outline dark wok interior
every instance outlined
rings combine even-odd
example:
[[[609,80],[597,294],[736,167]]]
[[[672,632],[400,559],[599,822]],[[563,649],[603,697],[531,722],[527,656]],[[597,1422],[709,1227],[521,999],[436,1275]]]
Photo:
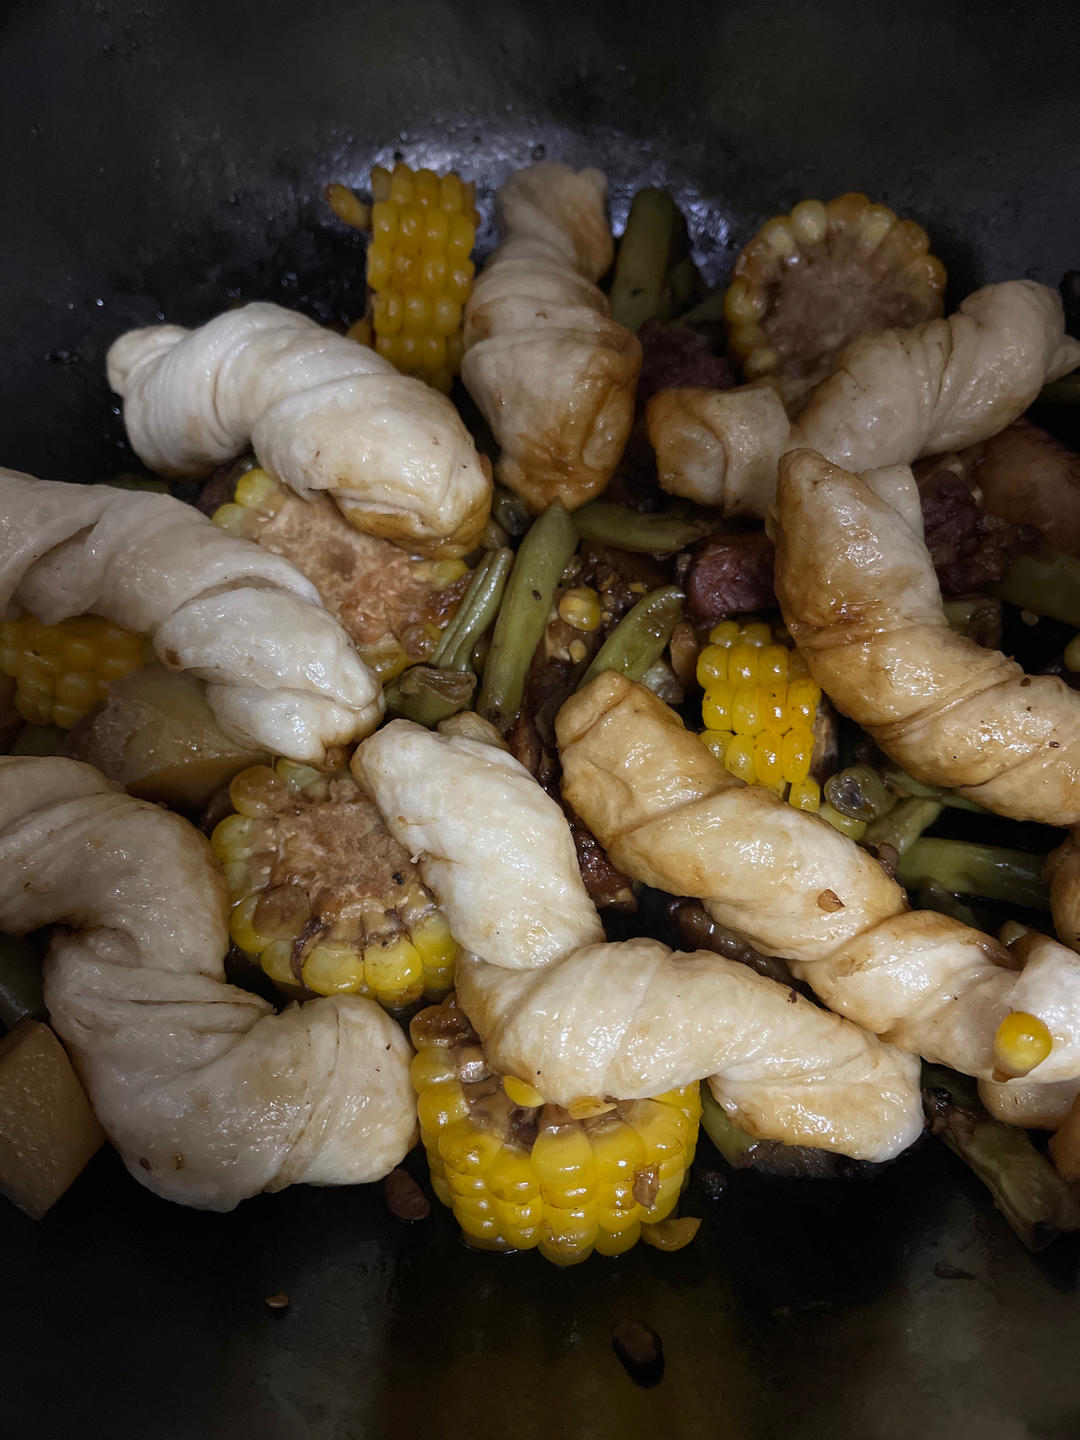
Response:
[[[958,289],[1024,274],[1052,283],[1080,261],[1080,9],[1073,3],[910,3],[896,10],[856,2],[495,4],[492,0],[305,0],[175,0],[168,5],[11,0],[0,11],[0,386],[5,464],[61,480],[104,479],[131,464],[103,377],[103,349],[120,330],[161,317],[198,322],[236,298],[273,298],[328,319],[352,319],[362,306],[361,247],[320,202],[326,180],[363,181],[375,159],[462,166],[487,196],[510,167],[543,156],[604,167],[619,222],[638,183],[667,182],[688,211],[705,273],[718,280],[756,224],[802,197],[862,188],[925,224]],[[468,1254],[444,1213],[410,1230],[387,1213],[380,1189],[265,1196],[224,1217],[178,1210],[140,1190],[106,1153],[42,1223],[0,1206],[0,1434],[8,1439],[358,1436],[669,1436],[1064,1437],[1080,1433],[1076,1237],[1033,1259],[1023,1250],[967,1171],[940,1146],[926,1144],[868,1181],[770,1182],[744,1175],[713,1201],[696,1185],[685,1208],[707,1217],[697,1243],[674,1257],[644,1249],[562,1273],[535,1256]],[[636,1388],[613,1356],[610,1327],[625,1316],[650,1322],[665,1341],[667,1376],[654,1390]],[[282,1313],[263,1304],[277,1290],[292,1298]]]

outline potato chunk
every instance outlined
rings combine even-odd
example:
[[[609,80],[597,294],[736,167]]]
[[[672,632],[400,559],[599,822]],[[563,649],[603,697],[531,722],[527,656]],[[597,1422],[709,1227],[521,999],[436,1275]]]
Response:
[[[138,798],[163,803],[189,814],[198,812],[215,792],[244,768],[269,757],[254,745],[247,747],[226,736],[207,702],[202,683],[190,674],[174,672],[151,665],[115,683],[103,704],[70,732],[67,755],[92,764]]]
[[[26,1019],[0,1041],[0,1191],[34,1219],[43,1216],[74,1181],[103,1142],[104,1135],[64,1049],[52,1030],[42,1022]]]

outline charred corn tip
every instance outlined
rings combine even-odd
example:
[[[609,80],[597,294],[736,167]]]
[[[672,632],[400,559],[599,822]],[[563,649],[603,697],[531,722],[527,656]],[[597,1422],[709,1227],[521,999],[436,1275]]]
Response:
[[[473,207],[475,190],[453,173],[441,177],[426,169],[414,171],[399,163],[391,173],[378,166],[372,172],[372,238],[367,257],[367,281],[373,295],[372,320],[376,351],[402,372],[419,377],[447,392],[462,363],[462,311],[471,291],[475,267],[470,257],[475,241],[477,216]]]
[[[103,618],[91,615],[75,617],[48,627],[27,613],[13,620],[0,623],[0,671],[16,681],[15,707],[22,718],[32,725],[54,725],[68,730],[105,697],[111,684],[146,664],[152,656],[147,638],[124,629]]]
[[[1009,1078],[1018,1078],[1026,1075],[1050,1055],[1053,1045],[1051,1033],[1043,1021],[1030,1013],[1012,1010],[1001,1022],[996,1032],[994,1042],[994,1058],[997,1071]]]
[[[483,1248],[506,1250],[538,1249],[547,1259],[564,1266],[581,1262],[594,1250],[607,1256],[623,1253],[641,1239],[667,1250],[692,1240],[697,1224],[671,1220],[695,1149],[701,1105],[696,1084],[645,1101],[617,1102],[590,1097],[581,1117],[543,1103],[542,1095],[526,1082],[489,1073],[478,1044],[448,1045],[426,1039],[414,1022],[411,1033],[419,1047],[411,1065],[421,1132],[435,1194],[452,1211],[468,1243]]]
[[[821,792],[808,777],[815,742],[813,730],[821,689],[807,677],[805,663],[794,646],[774,642],[771,627],[764,622],[728,622],[715,626],[697,661],[697,678],[704,691],[702,706],[703,731],[700,738],[737,778],[769,788],[800,809],[817,809]]]
[[[277,479],[261,468],[254,467],[242,475],[237,484],[233,500],[219,507],[212,516],[214,523],[234,537],[258,542],[263,530],[290,497],[290,493]],[[355,642],[359,655],[385,685],[416,661],[424,652],[406,647],[395,633],[388,632],[372,643]],[[444,560],[416,557],[407,561],[412,578],[433,590],[450,586],[467,573],[468,567],[462,559]],[[438,625],[428,619],[413,626],[413,636],[425,634],[433,645],[442,631]]]
[[[801,200],[788,214],[769,219],[740,253],[724,301],[731,350],[751,380],[777,374],[796,391],[825,373],[836,354],[861,331],[900,325],[909,326],[941,314],[946,270],[929,252],[929,240],[923,228],[861,194],[848,193],[826,203],[813,199]],[[828,351],[820,350],[824,333],[829,333]]]
[[[230,937],[239,948],[259,960],[261,967],[278,985],[292,990],[300,983],[317,994],[356,993],[372,997],[389,1009],[445,994],[452,986],[457,947],[446,921],[418,877],[404,874],[407,859],[393,876],[394,894],[354,897],[338,918],[328,918],[328,897],[320,892],[316,900],[324,915],[313,915],[313,887],[298,880],[272,883],[274,866],[297,840],[274,830],[275,815],[300,813],[298,800],[314,807],[330,801],[332,784],[356,788],[352,780],[279,759],[274,766],[249,767],[233,780],[229,794],[236,811],[220,821],[211,834],[211,847],[223,866],[230,895]]]

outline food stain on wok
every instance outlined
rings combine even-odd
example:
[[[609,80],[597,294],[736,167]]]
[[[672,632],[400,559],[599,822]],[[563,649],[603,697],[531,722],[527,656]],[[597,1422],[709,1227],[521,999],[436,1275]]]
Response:
[[[0,1191],[38,1216],[71,1184],[105,1133],[140,1182],[178,1202],[223,1210],[264,1189],[383,1180],[387,1209],[405,1224],[425,1219],[431,1203],[402,1160],[419,1141],[435,1193],[475,1249],[536,1250],[556,1264],[693,1245],[701,1221],[679,1211],[688,1185],[719,1201],[757,1170],[766,1183],[861,1176],[905,1153],[928,1126],[984,1182],[1006,1220],[1031,1249],[1080,1224],[1080,865],[1080,716],[1069,680],[1080,674],[1080,493],[1075,455],[1024,417],[1036,398],[1065,404],[1080,355],[1055,292],[1026,279],[986,287],[943,316],[944,271],[922,226],[859,194],[803,199],[762,227],[712,294],[692,259],[710,218],[699,198],[686,218],[662,188],[640,190],[613,236],[604,174],[540,158],[505,180],[489,214],[468,177],[397,163],[372,170],[370,199],[334,182],[325,199],[367,265],[368,303],[344,335],[274,304],[227,305],[192,331],[165,322],[115,338],[107,363],[132,446],[153,475],[74,487],[0,470],[0,505],[16,545],[0,554],[0,733],[6,738],[0,966]],[[613,1351],[636,1384],[663,1378],[663,1344],[650,1325],[624,1318],[612,1330]],[[100,996],[86,991],[84,944],[108,971]],[[57,921],[42,982],[31,937]],[[18,865],[41,868],[40,894],[13,880]],[[68,894],[47,867],[52,854],[73,869]],[[164,1044],[161,1073],[148,1073],[145,1053]],[[700,1124],[716,1148],[695,1162]],[[972,1278],[942,1261],[938,1279]]]

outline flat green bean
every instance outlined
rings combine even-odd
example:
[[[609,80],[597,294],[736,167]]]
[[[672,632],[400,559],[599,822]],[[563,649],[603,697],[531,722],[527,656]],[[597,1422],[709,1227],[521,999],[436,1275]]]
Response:
[[[683,612],[684,593],[675,586],[663,586],[642,597],[621,620],[602,645],[582,679],[582,687],[604,671],[615,670],[633,680],[640,680],[659,658]]]
[[[518,715],[529,665],[543,634],[558,583],[576,548],[578,537],[573,521],[560,500],[555,500],[530,528],[521,543],[504,589],[502,604],[495,625],[476,710],[502,730],[508,727]]]

